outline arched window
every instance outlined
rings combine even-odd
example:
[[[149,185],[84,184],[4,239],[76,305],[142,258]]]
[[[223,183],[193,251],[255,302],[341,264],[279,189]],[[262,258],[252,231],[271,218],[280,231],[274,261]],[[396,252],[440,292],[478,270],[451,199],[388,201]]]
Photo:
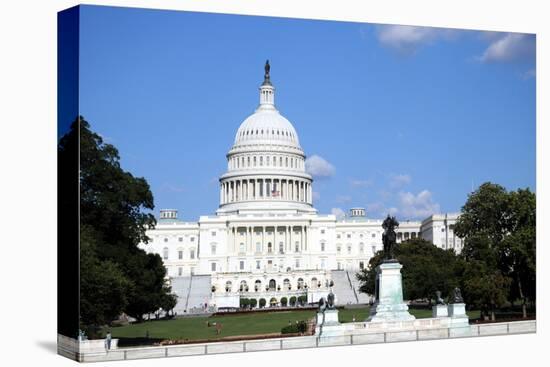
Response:
[[[262,284],[261,280],[257,280],[256,279],[254,288],[256,292],[260,291],[261,289],[261,284]]]
[[[168,247],[164,247],[163,250],[163,259],[165,259],[165,260],[169,258],[169,251]]]
[[[314,288],[318,288],[320,284],[320,281],[318,284],[318,281],[316,277],[313,277],[311,280],[311,287]]]
[[[304,280],[302,278],[298,278],[297,284],[297,288],[300,289],[302,289],[304,285]]]
[[[273,279],[272,278],[269,282],[269,290],[272,291],[276,289],[276,281]]]
[[[242,292],[247,292],[248,290],[248,286],[246,281],[244,280],[243,279],[240,283],[239,291],[240,290]]]
[[[231,292],[232,288],[232,283],[231,281],[227,281],[226,283],[226,287],[225,288],[226,292]]]

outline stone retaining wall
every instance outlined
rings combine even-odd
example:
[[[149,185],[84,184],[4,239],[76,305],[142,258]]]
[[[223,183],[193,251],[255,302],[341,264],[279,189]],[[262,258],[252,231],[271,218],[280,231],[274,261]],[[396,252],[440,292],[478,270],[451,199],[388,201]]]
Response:
[[[401,330],[360,332],[347,335],[330,337],[306,336],[299,337],[277,338],[266,340],[203,343],[199,344],[125,348],[119,348],[108,351],[95,349],[100,345],[104,345],[104,340],[89,341],[88,346],[78,348],[77,340],[58,335],[58,354],[82,362],[89,362],[119,360],[128,360],[146,358],[156,358],[180,356],[246,352],[270,350],[284,350],[300,348],[310,348],[332,346],[369,344],[421,340],[446,339],[451,338],[530,333],[536,332],[536,320],[525,321],[472,325],[460,328],[434,328],[414,330]]]

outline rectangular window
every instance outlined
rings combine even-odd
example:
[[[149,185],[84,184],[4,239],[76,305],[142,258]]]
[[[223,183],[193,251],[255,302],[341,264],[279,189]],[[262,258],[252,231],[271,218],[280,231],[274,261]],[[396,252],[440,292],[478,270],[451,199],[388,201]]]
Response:
[[[256,269],[258,269],[258,271],[261,267],[261,261],[256,261]]]
[[[325,230],[323,229],[321,229],[320,233],[323,234],[325,234]]]
[[[178,276],[182,276],[183,272],[183,268],[181,267],[179,267],[178,270]]]
[[[179,260],[183,259],[183,251],[181,250],[179,251],[178,252],[178,258]]]
[[[192,249],[190,251],[190,258],[193,259],[195,258],[195,251],[196,250]]]
[[[216,236],[216,232],[214,231],[212,232],[211,233],[212,236]]]
[[[245,265],[244,261],[241,260],[239,263],[239,268],[240,270],[244,270],[244,265]]]
[[[262,251],[262,247],[260,242],[257,242],[256,245],[256,251],[257,253],[261,253]]]
[[[297,259],[295,261],[295,268],[300,268],[300,261],[301,260]]]
[[[214,263],[211,263],[211,271],[216,271],[216,263],[212,262]]]
[[[179,237],[178,240],[179,242],[183,242],[183,237]]]
[[[191,237],[190,240],[192,242],[194,242],[195,238],[193,237]]]

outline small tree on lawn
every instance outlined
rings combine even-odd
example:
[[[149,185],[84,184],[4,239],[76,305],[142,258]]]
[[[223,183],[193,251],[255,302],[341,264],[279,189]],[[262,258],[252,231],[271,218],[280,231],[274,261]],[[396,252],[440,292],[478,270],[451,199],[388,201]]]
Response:
[[[281,305],[284,307],[286,307],[288,303],[288,299],[286,297],[282,297],[280,301]]]
[[[262,298],[259,300],[259,304],[260,308],[264,308],[266,304],[266,300],[263,298]]]
[[[240,301],[240,308],[248,308],[246,307],[250,304],[250,300],[246,298],[241,298]]]
[[[249,300],[249,304],[251,308],[255,308],[257,305],[257,300],[254,298],[250,299]]]
[[[294,296],[290,297],[289,302],[291,306],[295,306],[296,304],[296,298],[297,297]]]

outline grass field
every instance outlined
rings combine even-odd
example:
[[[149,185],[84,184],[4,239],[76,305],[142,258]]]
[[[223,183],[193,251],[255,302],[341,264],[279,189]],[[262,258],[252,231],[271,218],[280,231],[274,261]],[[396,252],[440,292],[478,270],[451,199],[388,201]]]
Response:
[[[214,340],[222,337],[244,335],[257,335],[275,333],[279,333],[283,327],[300,320],[309,320],[315,317],[316,310],[294,310],[292,311],[255,313],[205,317],[191,317],[168,320],[161,320],[147,321],[142,323],[112,328],[112,337],[117,338],[143,338],[147,335],[152,339],[183,339],[194,340],[203,339]],[[369,307],[350,309],[343,309],[339,311],[339,322],[352,322],[354,315],[356,321],[362,321],[368,317]],[[410,312],[417,318],[424,318],[431,317],[431,309],[411,309]],[[222,323],[222,331],[220,335],[216,335],[216,328],[212,326],[208,327],[208,323]],[[471,319],[479,317],[479,311],[467,312]]]

